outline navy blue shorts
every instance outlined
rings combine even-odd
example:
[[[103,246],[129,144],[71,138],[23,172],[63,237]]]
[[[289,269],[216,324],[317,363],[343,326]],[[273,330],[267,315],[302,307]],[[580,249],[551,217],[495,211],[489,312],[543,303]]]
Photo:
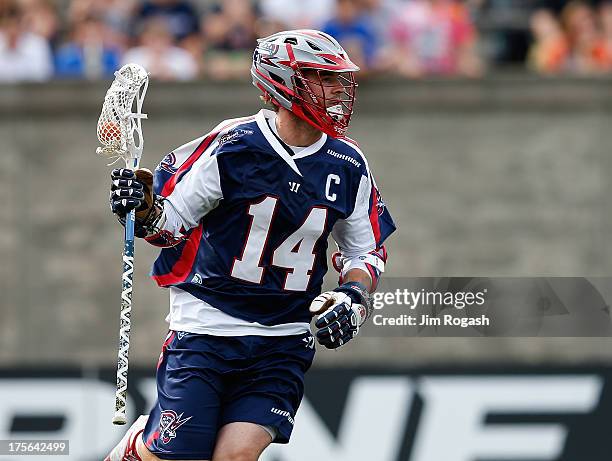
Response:
[[[223,337],[171,331],[164,344],[158,365],[157,376],[158,399],[151,412],[143,436],[147,448],[160,459],[211,459],[218,431],[224,425],[233,422],[250,422],[274,428],[277,434],[274,443],[288,443],[293,427],[294,417],[303,396],[304,376],[314,357],[314,340],[311,334],[277,337],[248,336],[236,337]]]

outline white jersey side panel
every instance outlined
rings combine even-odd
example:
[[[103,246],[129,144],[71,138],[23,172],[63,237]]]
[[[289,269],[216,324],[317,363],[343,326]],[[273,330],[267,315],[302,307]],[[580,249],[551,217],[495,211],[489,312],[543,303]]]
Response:
[[[170,287],[170,311],[166,319],[169,323],[169,329],[177,331],[182,331],[199,334],[206,334],[216,336],[245,336],[249,335],[266,336],[282,336],[303,334],[310,331],[308,323],[292,323],[269,326],[263,325],[256,322],[249,322],[229,315],[205,302],[178,288]]]

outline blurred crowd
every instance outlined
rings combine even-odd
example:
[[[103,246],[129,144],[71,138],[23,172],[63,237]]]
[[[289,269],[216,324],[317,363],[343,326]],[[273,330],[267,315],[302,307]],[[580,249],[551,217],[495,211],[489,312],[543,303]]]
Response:
[[[0,0],[0,82],[109,78],[125,62],[140,62],[157,80],[171,80],[248,78],[251,55],[256,39],[281,30],[297,28],[316,28],[335,36],[367,75],[383,73],[409,78],[429,76],[480,77],[487,69],[505,62],[519,62],[538,72],[549,74],[573,72],[583,74],[612,71],[612,3],[591,4],[582,1],[478,0],[116,0]]]
[[[612,2],[602,2],[598,4],[591,4],[583,1],[573,0],[564,5],[559,11],[552,8],[538,8],[531,17],[530,26],[533,39],[528,55],[528,65],[534,70],[543,74],[550,74],[569,73],[579,75],[594,75],[612,72]]]

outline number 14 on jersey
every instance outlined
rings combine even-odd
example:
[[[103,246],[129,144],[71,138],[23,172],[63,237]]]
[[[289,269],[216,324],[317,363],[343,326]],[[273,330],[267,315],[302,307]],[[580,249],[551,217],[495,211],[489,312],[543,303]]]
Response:
[[[274,251],[271,264],[288,270],[283,289],[294,291],[303,291],[307,289],[316,255],[314,251],[315,244],[324,232],[327,215],[327,207],[312,207],[300,227],[283,241]],[[262,283],[264,272],[262,264],[262,259],[273,223],[278,204],[278,197],[268,196],[261,201],[250,205],[248,212],[251,220],[242,254],[239,258],[235,258],[231,271],[231,276],[239,279],[258,284]]]

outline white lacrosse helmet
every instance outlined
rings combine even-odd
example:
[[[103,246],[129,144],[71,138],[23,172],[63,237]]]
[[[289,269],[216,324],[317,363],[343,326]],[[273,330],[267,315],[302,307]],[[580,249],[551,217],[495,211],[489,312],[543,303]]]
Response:
[[[314,30],[293,30],[280,32],[258,40],[258,44],[254,52],[251,73],[254,85],[264,93],[264,97],[270,99],[275,105],[284,107],[314,127],[333,137],[343,137],[349,124],[354,105],[356,84],[354,74],[360,68],[351,61],[346,52],[336,40],[328,34]],[[332,85],[321,76],[331,72],[337,74]],[[316,77],[308,79],[304,75],[303,70],[316,70]],[[325,87],[340,87],[342,91],[336,90],[333,95],[326,95]]]

